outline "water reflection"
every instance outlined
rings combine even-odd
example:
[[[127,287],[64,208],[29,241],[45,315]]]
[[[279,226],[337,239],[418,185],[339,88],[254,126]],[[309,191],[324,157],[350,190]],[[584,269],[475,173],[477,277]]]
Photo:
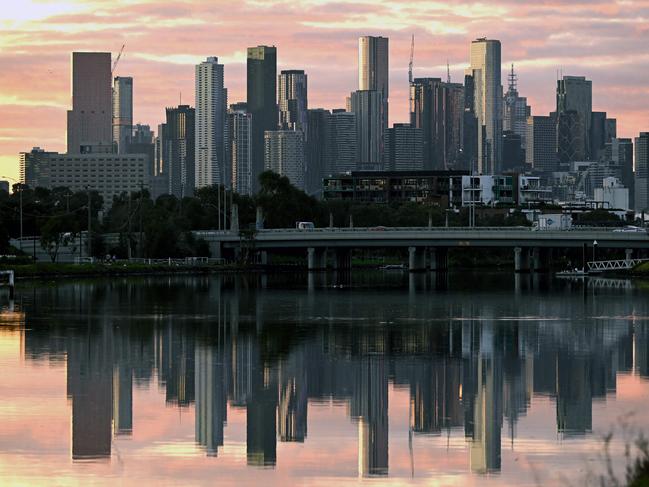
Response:
[[[527,413],[533,396],[548,396],[556,406],[556,415],[545,425],[565,437],[584,435],[593,429],[593,401],[615,393],[618,374],[634,371],[646,379],[649,375],[649,308],[640,291],[633,287],[587,288],[588,300],[573,289],[584,283],[557,283],[507,275],[480,278],[467,283],[448,275],[387,275],[383,273],[342,277],[305,276],[301,281],[278,276],[252,277],[241,276],[128,280],[73,283],[25,291],[20,307],[24,314],[24,356],[29,362],[65,358],[68,396],[71,401],[71,453],[74,460],[110,458],[113,436],[131,435],[139,426],[133,422],[133,388],[159,387],[169,407],[195,408],[195,441],[210,456],[218,456],[224,447],[229,407],[246,411],[246,462],[252,466],[273,467],[277,462],[277,442],[306,442],[310,404],[331,400],[346,403],[348,417],[358,431],[358,476],[389,475],[390,441],[388,390],[390,385],[409,390],[409,431],[411,435],[441,435],[459,429],[468,442],[467,467],[477,474],[501,470],[501,445],[516,438],[519,419]]]

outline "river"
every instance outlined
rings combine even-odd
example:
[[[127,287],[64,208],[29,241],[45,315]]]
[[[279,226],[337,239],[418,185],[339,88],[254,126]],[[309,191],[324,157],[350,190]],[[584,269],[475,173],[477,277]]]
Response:
[[[585,282],[507,273],[410,274],[400,271],[338,275],[302,274],[151,277],[18,283],[14,302],[0,296],[0,483],[20,485],[46,483],[121,485],[206,485],[211,483],[246,485],[346,485],[370,477],[375,484],[506,485],[581,485],[604,470],[604,434],[615,433],[608,447],[615,466],[622,473],[624,444],[638,431],[649,430],[649,286],[627,280],[593,279]]]

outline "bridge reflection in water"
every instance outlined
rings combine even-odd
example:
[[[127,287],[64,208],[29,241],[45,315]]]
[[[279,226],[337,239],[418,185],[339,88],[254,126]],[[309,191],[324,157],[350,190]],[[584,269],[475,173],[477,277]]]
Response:
[[[24,355],[29,362],[58,357],[67,362],[67,393],[72,403],[72,458],[76,459],[109,458],[114,437],[134,434],[133,387],[148,388],[156,381],[169,407],[195,407],[195,440],[209,456],[218,456],[223,447],[229,408],[245,410],[247,464],[273,467],[277,461],[277,442],[307,442],[310,404],[330,400],[347,403],[348,416],[358,430],[358,472],[360,476],[389,475],[389,386],[409,390],[409,430],[413,436],[462,431],[467,442],[467,465],[477,474],[501,470],[501,434],[515,440],[519,418],[527,413],[532,397],[543,396],[554,401],[556,414],[546,422],[563,437],[589,434],[593,427],[592,401],[615,393],[618,373],[632,371],[649,378],[649,326],[646,300],[631,307],[621,296],[639,292],[632,287],[614,288],[596,299],[565,291],[582,283],[535,281],[529,276],[482,275],[479,287],[457,276],[429,277],[374,273],[319,278],[264,276],[133,279],[62,284],[37,288],[21,297],[24,314]]]

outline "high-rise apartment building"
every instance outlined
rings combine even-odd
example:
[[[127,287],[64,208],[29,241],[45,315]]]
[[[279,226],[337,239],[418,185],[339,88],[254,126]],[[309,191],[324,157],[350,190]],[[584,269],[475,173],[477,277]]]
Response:
[[[21,152],[19,155],[19,165],[20,183],[28,185],[32,189],[40,186],[45,187],[49,187],[49,157],[59,154],[52,152],[47,152],[39,147],[35,147],[29,152]]]
[[[239,194],[248,195],[252,194],[251,142],[251,138],[252,116],[247,112],[245,107],[234,104],[229,109],[227,118],[228,122],[228,147],[231,160],[231,166],[232,170],[231,177],[233,190]]]
[[[265,162],[264,166],[265,170],[270,170],[288,178],[293,185],[301,190],[305,190],[304,135],[301,131],[284,130],[266,131],[265,134],[264,158]]]
[[[623,186],[629,190],[629,202],[632,208],[634,204],[635,189],[633,165],[633,141],[629,138],[612,138],[605,146],[603,158],[614,168],[615,177],[621,182]]]
[[[400,171],[409,171],[422,170],[424,166],[423,151],[423,132],[421,128],[413,127],[409,124],[394,124],[392,128],[386,129],[385,170]]]
[[[500,41],[480,38],[471,42],[470,57],[470,66],[466,74],[473,76],[474,91],[473,98],[475,112],[478,124],[477,169],[480,174],[494,174],[500,171],[502,156],[502,112],[503,90],[501,82],[501,46]]]
[[[556,125],[555,118],[551,116],[529,116],[527,119],[526,143],[527,147],[525,152],[526,164],[536,171],[556,171],[558,167],[556,143]]]
[[[331,114],[329,110],[318,108],[318,109],[308,109],[308,117],[305,149],[306,153],[306,175],[305,184],[307,193],[319,197],[322,190],[322,179],[326,176],[330,166],[329,161],[331,151],[330,142],[330,126]]]
[[[307,111],[308,107],[307,98],[307,76],[303,70],[282,70],[278,78],[279,127],[284,130],[302,130],[305,134],[307,130]]]
[[[649,210],[649,132],[642,132],[635,139],[635,210],[636,212]]]
[[[107,152],[112,151],[113,132],[112,127],[112,112],[111,59],[111,53],[89,52],[72,52],[72,109],[67,112],[67,149],[69,154],[77,154],[91,152]]]
[[[327,174],[338,174],[352,171],[357,169],[357,149],[356,114],[342,109],[334,109],[329,120],[329,160]]]
[[[384,130],[381,117],[383,100],[381,92],[374,90],[365,90],[363,91],[356,91],[351,93],[351,108],[356,117],[356,136],[357,164],[368,165],[374,167],[380,168],[383,161],[384,135]]]
[[[517,85],[518,78],[514,70],[513,64],[508,79],[508,92],[504,95],[503,116],[503,131],[508,131],[518,135],[521,139],[521,145],[522,149],[526,149],[527,119],[531,114],[530,108],[527,104],[527,98],[519,96]]]
[[[462,135],[464,121],[465,95],[464,85],[444,82],[439,78],[415,78],[410,86],[410,125],[422,129],[423,145],[424,168],[429,170],[457,168],[461,166],[463,140]]]
[[[568,162],[588,160],[592,159],[590,139],[591,135],[592,103],[592,82],[581,76],[563,76],[563,78],[557,81],[556,100],[557,132],[557,147],[560,161],[564,163]]]
[[[133,134],[133,77],[115,77],[113,81],[113,96],[112,100],[113,112],[112,119],[113,141],[119,154],[127,153],[128,147],[131,142]]]
[[[166,121],[164,129],[163,140],[164,147],[163,152],[166,156],[166,174],[168,185],[168,193],[180,198],[194,195],[196,178],[195,173],[197,166],[195,162],[196,139],[195,130],[198,125],[195,120],[196,116],[195,109],[187,105],[179,105],[177,108],[166,108]]]
[[[389,69],[389,56],[390,52],[388,38],[384,37],[363,36],[358,38],[358,87],[359,91],[364,91],[373,90],[381,93],[381,129],[384,130],[388,128],[388,99],[390,98]]]
[[[195,69],[195,95],[196,103],[195,124],[195,157],[196,161],[195,178],[195,187],[199,188],[212,185],[228,185],[228,178],[225,176],[231,172],[225,160],[225,121],[227,102],[227,95],[224,85],[224,66],[218,63],[218,57],[208,57],[205,61],[197,65]]]
[[[258,46],[247,49],[247,111],[252,115],[251,152],[252,193],[256,192],[258,188],[258,176],[264,169],[264,133],[276,129],[278,124],[277,103],[276,99],[277,63],[277,52],[274,46]]]

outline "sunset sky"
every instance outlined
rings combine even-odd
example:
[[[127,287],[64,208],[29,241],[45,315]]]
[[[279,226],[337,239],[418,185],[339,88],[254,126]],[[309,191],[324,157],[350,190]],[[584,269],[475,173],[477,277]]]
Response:
[[[469,42],[478,36],[502,40],[503,80],[511,62],[517,66],[520,95],[528,97],[533,114],[542,115],[553,109],[555,81],[560,68],[565,74],[586,76],[593,81],[593,109],[618,118],[618,136],[631,137],[649,129],[649,0],[536,1],[500,0],[478,3],[466,1],[442,2],[414,0],[239,0],[235,1],[105,0],[6,0],[0,12],[0,176],[18,178],[18,153],[38,145],[49,150],[65,151],[66,111],[70,105],[70,52],[75,51],[111,51],[115,56],[124,42],[127,46],[115,74],[134,77],[134,122],[155,126],[164,120],[164,107],[178,104],[181,92],[183,103],[194,104],[193,65],[211,55],[223,62],[230,102],[245,100],[246,47],[261,44],[278,46],[278,69],[304,69],[309,77],[309,107],[344,107],[345,97],[357,86],[356,53],[358,35],[381,35],[390,37],[390,121],[407,121],[407,70],[411,33],[416,35],[414,76],[445,76],[447,58],[453,79],[459,81],[468,62]]]

